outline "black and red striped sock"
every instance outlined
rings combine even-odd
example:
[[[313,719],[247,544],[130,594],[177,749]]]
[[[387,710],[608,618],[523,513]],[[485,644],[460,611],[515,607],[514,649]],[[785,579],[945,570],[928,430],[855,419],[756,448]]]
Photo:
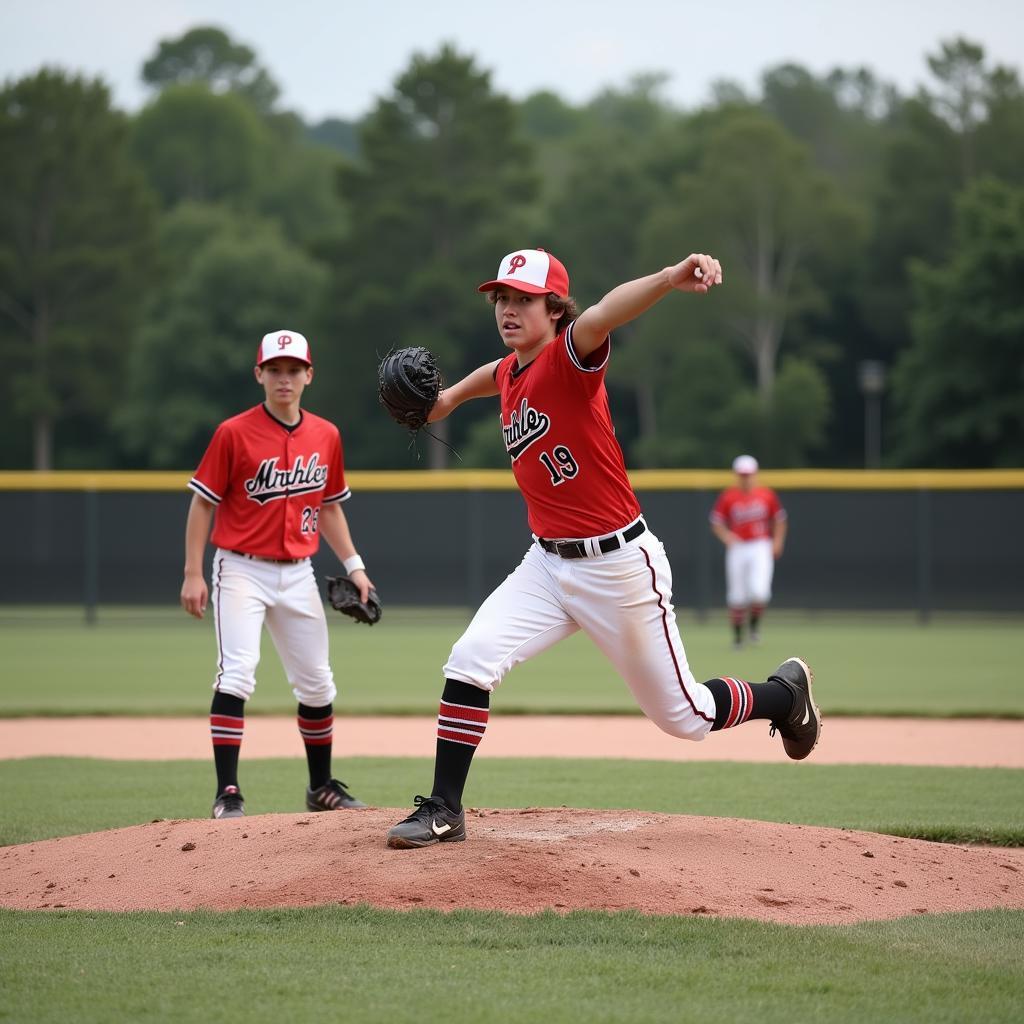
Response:
[[[245,700],[232,694],[217,692],[213,697],[210,714],[210,727],[217,782],[217,795],[221,794],[227,786],[238,787],[238,768],[241,742],[243,737]]]
[[[750,630],[756,633],[759,629],[760,621],[764,612],[764,606],[759,604],[755,604],[750,606],[749,621]]]
[[[739,643],[742,642],[743,626],[745,612],[743,608],[729,608],[730,622],[733,630],[735,642]]]
[[[330,780],[333,736],[333,704],[316,708],[299,703],[297,714],[297,723],[305,748],[311,789],[318,788]]]
[[[474,753],[485,732],[489,715],[489,692],[460,681],[446,680],[439,708],[434,782],[431,795],[441,798],[450,809],[457,812],[462,809],[462,797]]]
[[[779,722],[788,715],[792,707],[793,696],[791,692],[779,682],[751,683],[732,677],[721,677],[706,681],[704,685],[711,691],[715,702],[715,718],[711,732],[734,727],[752,719],[766,719]]]

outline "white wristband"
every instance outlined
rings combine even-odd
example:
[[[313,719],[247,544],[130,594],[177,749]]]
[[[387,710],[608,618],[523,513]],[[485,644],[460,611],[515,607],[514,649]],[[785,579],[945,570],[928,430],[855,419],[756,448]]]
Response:
[[[350,576],[355,571],[361,570],[365,571],[365,565],[361,557],[356,554],[342,561],[346,574]]]

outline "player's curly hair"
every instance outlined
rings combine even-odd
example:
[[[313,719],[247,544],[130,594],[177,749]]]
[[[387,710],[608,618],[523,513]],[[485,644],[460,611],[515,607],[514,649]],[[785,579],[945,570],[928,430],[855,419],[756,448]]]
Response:
[[[556,334],[561,333],[569,323],[579,315],[578,307],[575,299],[571,296],[561,297],[549,292],[544,295],[548,312],[557,312],[561,315],[556,323]],[[497,292],[492,290],[487,293],[488,301],[493,305],[497,300]]]

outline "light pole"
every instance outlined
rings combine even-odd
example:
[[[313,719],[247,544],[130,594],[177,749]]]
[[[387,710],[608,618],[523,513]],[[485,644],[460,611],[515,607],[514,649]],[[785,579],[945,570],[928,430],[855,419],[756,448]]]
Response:
[[[864,436],[866,468],[879,468],[881,461],[881,399],[885,387],[886,367],[880,360],[863,360],[858,365],[858,379],[861,391],[865,399],[865,432]]]

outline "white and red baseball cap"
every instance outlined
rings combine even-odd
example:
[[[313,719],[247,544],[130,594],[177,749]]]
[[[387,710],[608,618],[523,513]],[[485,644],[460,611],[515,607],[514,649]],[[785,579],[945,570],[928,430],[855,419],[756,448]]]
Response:
[[[264,335],[257,352],[256,365],[260,366],[275,358],[293,358],[312,366],[311,354],[309,344],[305,336],[298,332],[286,330],[281,330]]]
[[[739,475],[751,475],[757,473],[759,469],[758,461],[752,455],[744,454],[735,458],[732,464],[732,468],[735,473]]]
[[[479,286],[478,291],[483,292],[492,291],[501,286],[508,286],[524,292],[541,295],[551,293],[564,298],[569,296],[569,278],[565,267],[556,257],[542,249],[523,249],[508,254],[501,261],[496,278]]]

